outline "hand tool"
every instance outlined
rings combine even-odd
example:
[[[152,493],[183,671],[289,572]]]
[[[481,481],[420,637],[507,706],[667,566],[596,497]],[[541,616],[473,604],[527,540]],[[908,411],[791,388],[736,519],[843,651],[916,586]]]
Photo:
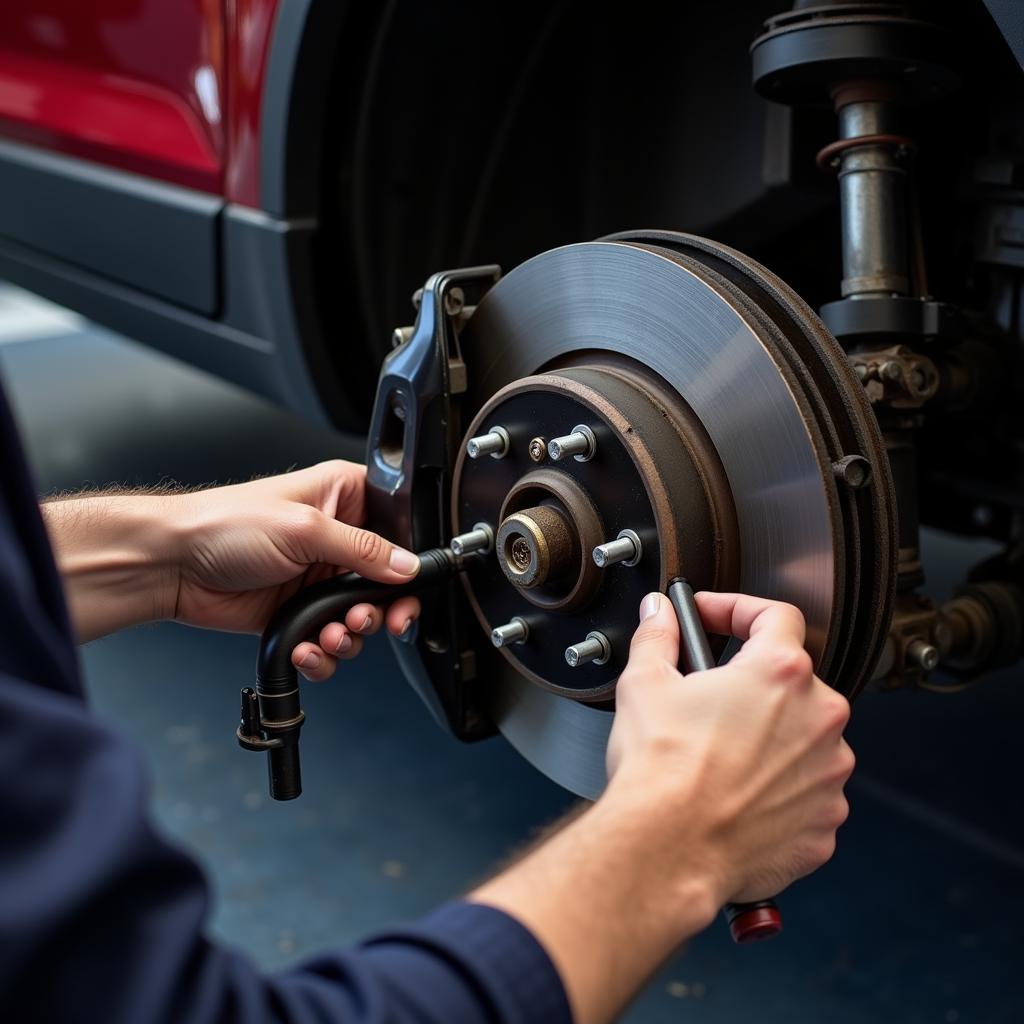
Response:
[[[237,731],[238,742],[244,749],[267,752],[270,794],[275,800],[291,800],[301,795],[299,736],[305,717],[301,707],[297,672],[291,660],[292,651],[299,642],[316,638],[322,628],[332,622],[341,620],[355,604],[391,602],[400,597],[421,592],[452,578],[462,567],[462,559],[445,547],[419,552],[421,569],[414,579],[402,584],[382,584],[352,573],[327,579],[297,592],[276,611],[265,628],[260,642],[255,688],[245,687],[241,692],[241,721]]]
[[[716,664],[695,602],[692,588],[685,579],[676,578],[669,585],[667,594],[675,611],[680,629],[680,670],[685,674],[714,668]],[[770,938],[782,932],[782,917],[773,898],[747,903],[727,903],[723,909],[733,940],[739,945]]]

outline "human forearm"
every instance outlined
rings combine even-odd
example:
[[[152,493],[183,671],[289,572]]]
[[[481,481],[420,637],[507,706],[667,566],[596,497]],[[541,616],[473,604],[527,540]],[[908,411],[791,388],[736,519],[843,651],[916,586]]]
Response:
[[[622,779],[593,807],[503,873],[476,889],[468,899],[498,908],[523,922],[547,951],[562,977],[577,1024],[601,1024],[614,1019],[650,976],[681,942],[708,926],[722,901],[710,851],[702,848],[700,824],[694,822],[692,844],[667,846],[657,807],[645,807],[632,784]]]
[[[78,639],[81,643],[126,627],[173,616],[179,576],[179,559],[172,503],[177,499],[172,495],[115,494],[64,498],[45,502],[41,508],[64,584],[71,618]]]
[[[76,634],[81,642],[127,626],[171,617],[188,624],[231,631],[260,632],[274,611],[298,589],[347,569],[382,583],[404,583],[419,570],[417,557],[360,526],[364,518],[365,469],[350,463],[332,461],[276,477],[198,491],[171,486],[158,492],[74,495],[45,502],[42,509],[64,582]],[[295,648],[292,661],[308,679],[328,679],[339,660],[357,656],[364,638],[384,626],[399,636],[419,615],[419,600],[407,596],[385,609],[362,603],[349,610],[343,623],[331,623]]]

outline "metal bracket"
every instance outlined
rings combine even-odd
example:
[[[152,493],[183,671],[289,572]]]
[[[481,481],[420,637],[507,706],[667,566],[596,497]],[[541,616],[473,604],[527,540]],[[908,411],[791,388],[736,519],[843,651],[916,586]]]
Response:
[[[462,431],[458,395],[466,391],[468,379],[459,339],[462,329],[482,297],[501,276],[500,266],[486,265],[436,273],[413,298],[419,310],[414,328],[395,332],[396,346],[383,363],[367,441],[367,515],[381,533],[412,551],[443,546],[451,538],[448,511],[452,469]],[[392,642],[405,675],[440,724],[464,740],[490,734],[490,724],[468,703],[465,670],[472,661],[452,652],[471,652],[469,622],[456,588],[450,587],[426,606],[413,635]]]

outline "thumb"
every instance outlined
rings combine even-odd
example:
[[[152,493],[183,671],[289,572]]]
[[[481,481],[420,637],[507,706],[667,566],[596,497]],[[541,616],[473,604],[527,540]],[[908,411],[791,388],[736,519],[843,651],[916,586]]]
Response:
[[[393,544],[378,534],[364,529],[323,516],[315,539],[317,560],[335,565],[345,566],[361,575],[378,582],[395,583],[406,582],[419,572],[420,562],[417,555]]]
[[[668,598],[657,592],[651,592],[644,598],[640,608],[640,624],[631,641],[629,662],[631,668],[667,663],[673,668],[677,667],[679,656],[679,630],[676,616]]]

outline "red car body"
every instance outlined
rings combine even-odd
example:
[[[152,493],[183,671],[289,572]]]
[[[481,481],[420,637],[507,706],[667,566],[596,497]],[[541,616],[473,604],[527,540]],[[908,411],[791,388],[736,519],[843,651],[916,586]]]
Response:
[[[183,3],[136,3],[131,0],[7,0],[0,12],[0,132],[7,137],[177,184],[223,195],[232,202],[259,206],[258,142],[263,81],[277,0],[193,0]]]
[[[545,248],[638,225],[679,225],[734,245],[767,264],[813,301],[829,295],[835,274],[801,257],[801,239],[822,242],[813,221],[824,200],[804,151],[827,142],[811,112],[770,116],[749,86],[748,42],[787,0],[710,0],[667,8],[654,0],[623,10],[567,0],[523,0],[515,5],[335,0],[4,0],[0,5],[0,275],[119,331],[329,423],[364,428],[391,330],[413,316],[407,297],[435,269],[478,262],[514,264]],[[979,73],[966,78],[962,104],[987,104],[1016,87],[1024,57],[1024,37],[1017,0],[976,0],[957,5],[965,49],[976,48]]]
[[[327,88],[348,4],[314,0],[5,0],[0,12],[0,274],[113,327],[312,414],[344,422],[354,403],[338,389],[336,373],[325,365],[324,341],[313,321],[311,246],[318,224],[319,158]],[[324,96],[309,102],[294,80],[299,63]]]

